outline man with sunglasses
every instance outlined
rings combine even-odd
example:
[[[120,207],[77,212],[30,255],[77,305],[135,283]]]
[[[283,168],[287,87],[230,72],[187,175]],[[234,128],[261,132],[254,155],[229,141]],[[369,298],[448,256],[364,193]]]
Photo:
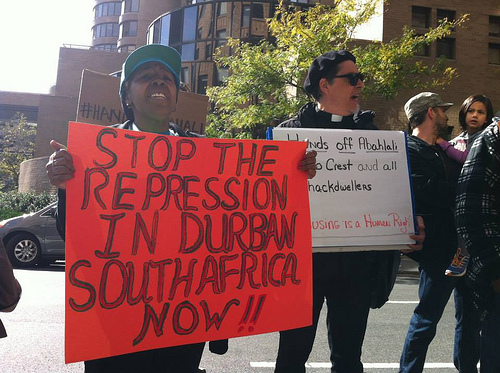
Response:
[[[370,307],[379,308],[385,303],[392,287],[399,260],[399,251],[377,251],[318,253],[313,252],[313,326],[280,332],[280,340],[275,373],[305,373],[305,365],[313,346],[320,312],[325,299],[328,307],[327,319],[328,339],[330,350],[331,372],[340,373],[362,373],[361,353]],[[374,111],[360,111],[359,100],[364,85],[363,76],[357,69],[355,57],[347,50],[329,51],[316,58],[311,65],[304,83],[304,90],[316,100],[302,107],[296,116],[282,123],[279,127],[368,130],[378,130],[373,123]],[[419,219],[419,229],[422,235],[410,237],[418,242],[423,241],[423,225]],[[420,249],[421,245],[409,245],[411,250]]]

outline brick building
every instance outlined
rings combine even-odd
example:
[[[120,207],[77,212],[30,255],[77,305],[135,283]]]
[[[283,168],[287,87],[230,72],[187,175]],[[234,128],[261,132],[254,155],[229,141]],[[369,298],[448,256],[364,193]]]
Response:
[[[420,59],[427,63],[431,63],[442,54],[446,56],[448,66],[456,68],[459,76],[448,86],[444,87],[442,91],[437,91],[445,101],[456,104],[447,112],[450,119],[448,124],[455,127],[454,132],[459,130],[458,111],[465,98],[472,94],[485,94],[491,99],[495,111],[500,111],[500,92],[497,88],[500,83],[500,2],[496,0],[482,0],[480,4],[465,0],[456,0],[452,2],[445,0],[400,0],[391,2],[384,6],[383,40],[388,41],[398,36],[405,25],[412,28],[418,33],[424,33],[428,28],[437,26],[439,20],[446,17],[452,19],[463,14],[469,14],[469,19],[464,26],[454,31],[449,38],[435,43],[420,53]],[[363,106],[377,111],[376,123],[382,129],[406,129],[404,125],[406,121],[402,108],[406,100],[419,91],[401,92],[395,100],[389,101],[375,99],[365,102]]]
[[[119,70],[128,53],[140,46],[148,43],[157,42],[173,46],[180,52],[183,60],[182,79],[195,93],[204,93],[207,86],[219,84],[228,71],[216,69],[212,59],[212,54],[216,48],[225,44],[228,37],[239,38],[252,43],[268,36],[265,19],[273,15],[276,1],[267,0],[255,1],[147,0],[129,0],[117,1],[95,0],[91,45],[85,49],[66,46],[60,49],[56,84],[48,95],[36,95],[28,93],[0,92],[0,120],[9,120],[15,111],[25,112],[30,120],[38,122],[38,130],[35,156],[40,157],[49,155],[51,151],[47,141],[52,138],[62,142],[66,142],[67,122],[76,118],[81,74],[83,68],[108,74]],[[440,93],[444,100],[454,102],[455,106],[449,109],[450,125],[458,127],[458,109],[463,100],[471,94],[482,93],[490,97],[496,110],[500,110],[500,93],[496,88],[500,82],[500,2],[496,0],[483,0],[480,7],[474,2],[463,0],[397,0],[384,5],[382,28],[383,41],[388,41],[400,35],[404,26],[409,26],[421,33],[444,17],[453,18],[465,13],[470,13],[469,20],[466,25],[455,30],[450,37],[423,50],[418,58],[431,64],[439,55],[445,55],[449,66],[456,67],[459,76]],[[402,108],[407,99],[417,92],[402,92],[392,101],[374,98],[364,101],[363,108],[377,111],[376,123],[382,129],[404,129],[406,120]],[[316,2],[312,0],[294,0],[294,4],[300,7],[306,7]]]

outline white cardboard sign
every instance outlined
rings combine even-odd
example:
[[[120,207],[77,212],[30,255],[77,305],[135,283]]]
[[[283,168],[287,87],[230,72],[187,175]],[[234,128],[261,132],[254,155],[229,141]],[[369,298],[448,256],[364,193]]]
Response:
[[[309,191],[313,244],[313,252],[326,252],[405,249],[407,243],[415,243],[409,237],[416,229],[407,154],[406,133],[397,131],[339,130],[317,129],[273,128],[273,140],[302,141],[308,140],[308,149],[317,150],[317,175],[309,181]]]

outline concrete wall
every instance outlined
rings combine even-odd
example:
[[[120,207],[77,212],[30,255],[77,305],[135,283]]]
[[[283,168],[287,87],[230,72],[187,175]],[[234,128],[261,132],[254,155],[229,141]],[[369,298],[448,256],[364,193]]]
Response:
[[[67,48],[61,47],[59,53],[59,58],[56,85],[53,93],[58,96],[65,96],[78,98],[81,80],[82,71],[86,69],[102,73],[109,74],[121,70],[123,63],[128,55],[128,53],[120,53],[94,50],[71,48]]]

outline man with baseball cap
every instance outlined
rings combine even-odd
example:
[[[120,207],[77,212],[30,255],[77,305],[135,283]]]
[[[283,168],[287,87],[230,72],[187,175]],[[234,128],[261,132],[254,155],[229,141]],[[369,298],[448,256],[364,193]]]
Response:
[[[415,120],[416,115],[425,116],[428,109],[433,108],[441,108],[444,113],[447,109],[453,105],[453,103],[447,103],[443,102],[441,98],[438,94],[430,92],[422,92],[408,100],[404,107],[405,112],[410,124],[413,123],[416,127],[417,123],[422,123],[424,120]],[[439,131],[439,136],[447,133],[442,131],[447,130],[447,127],[443,129],[443,121],[441,117],[436,124],[439,126],[435,129]],[[444,125],[447,126],[448,117],[445,114],[446,119]]]
[[[389,274],[393,268],[399,264],[399,251],[315,253],[313,249],[313,326],[280,332],[280,340],[275,373],[288,373],[305,372],[305,365],[313,346],[320,312],[325,299],[328,307],[327,319],[328,339],[330,350],[331,372],[354,373],[362,373],[361,353],[370,307],[379,308],[385,303],[394,280]],[[360,111],[360,96],[364,87],[363,74],[358,71],[355,57],[347,50],[337,50],[328,52],[313,60],[304,83],[304,90],[313,97],[315,101],[304,105],[296,116],[280,124],[281,127],[336,129],[372,130],[378,129],[373,123],[374,111]],[[410,236],[417,241],[422,242],[424,236]],[[381,283],[385,291],[378,291],[377,285]],[[410,249],[419,249],[420,245],[411,245]],[[418,227],[423,231],[423,226]]]
[[[422,250],[407,255],[419,263],[420,280],[419,287],[419,302],[411,319],[400,362],[400,372],[423,372],[427,349],[435,334],[437,326],[452,292],[455,288],[457,296],[462,296],[467,290],[465,283],[458,277],[449,277],[444,274],[458,247],[457,234],[454,222],[454,206],[457,183],[462,165],[448,157],[441,147],[436,144],[437,139],[446,134],[448,129],[446,111],[454,104],[443,101],[437,93],[423,92],[409,99],[404,107],[412,134],[408,139],[408,150],[415,204],[416,213],[424,217],[426,229],[426,237]],[[473,372],[460,365],[460,359],[464,357],[458,352],[466,325],[458,321],[467,316],[462,314],[462,308],[456,304],[457,326],[455,340],[455,364],[460,372]],[[473,370],[477,371],[474,364]]]

